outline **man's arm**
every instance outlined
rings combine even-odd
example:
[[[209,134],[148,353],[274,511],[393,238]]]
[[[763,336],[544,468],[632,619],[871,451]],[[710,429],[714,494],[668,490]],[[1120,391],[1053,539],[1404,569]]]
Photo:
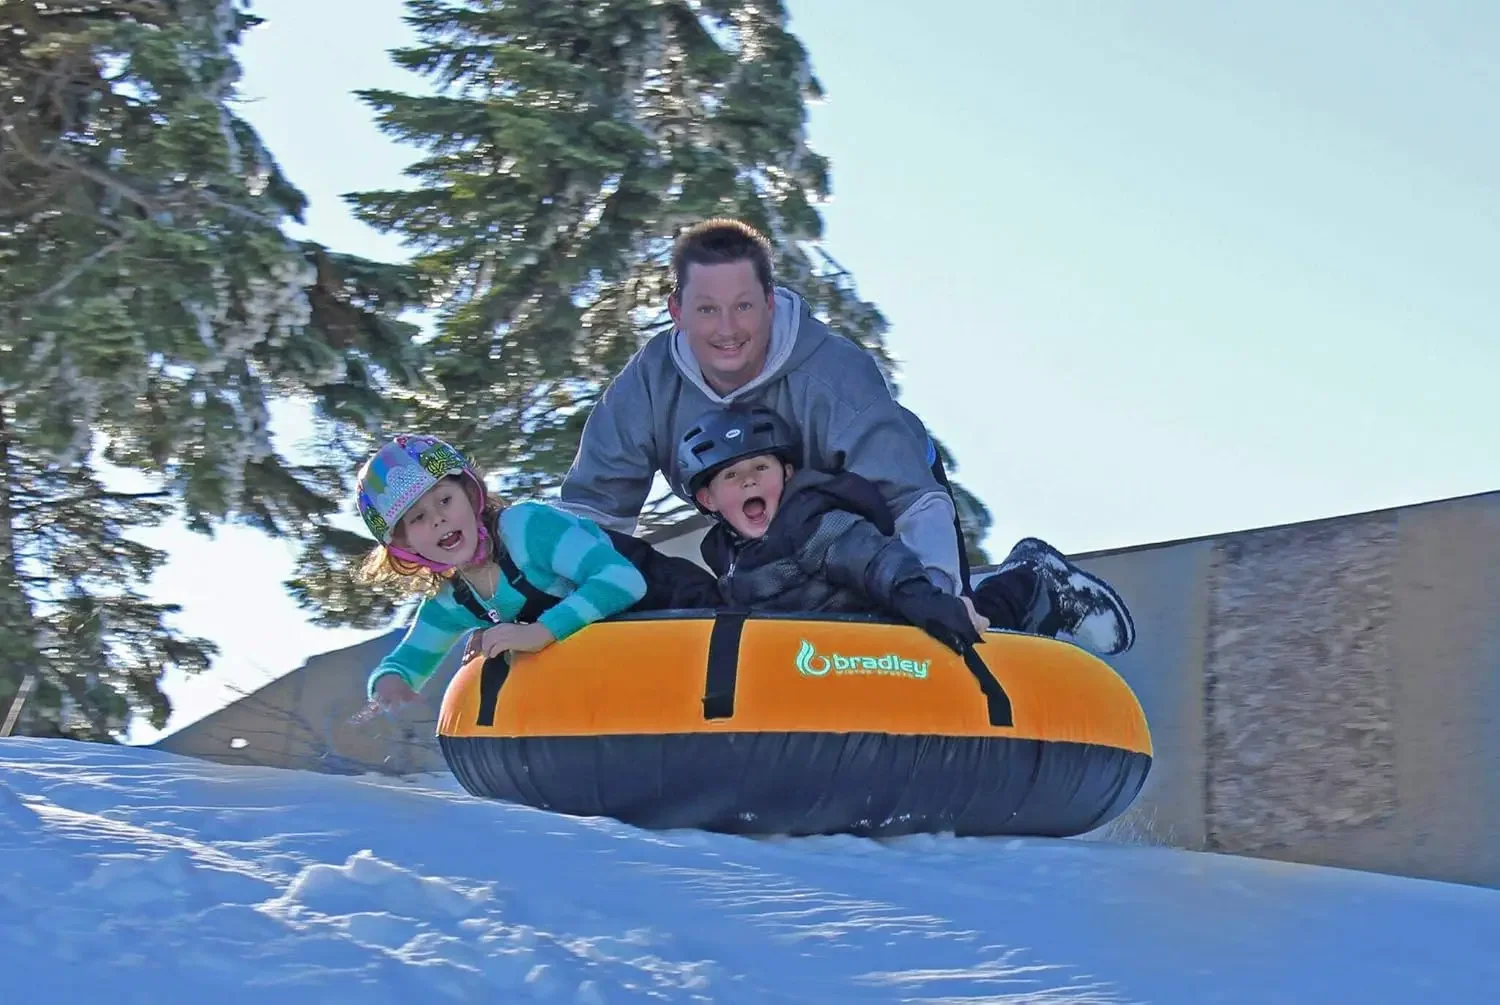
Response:
[[[921,559],[926,575],[944,591],[957,595],[960,591],[960,563],[959,542],[954,523],[955,510],[951,500],[945,493],[938,496],[927,496],[898,516],[895,523],[898,538]]]
[[[893,398],[873,357],[850,343],[847,365],[841,359],[842,393],[827,430],[825,453],[830,457],[842,456],[843,467],[873,481],[892,510],[897,536],[919,557],[929,578],[947,592],[958,594],[960,583],[959,541],[955,526],[956,512],[951,498],[937,480],[927,459],[927,437],[909,413]]]
[[[627,535],[633,534],[656,472],[652,439],[653,411],[637,356],[608,385],[586,421],[573,464],[564,479],[556,505],[560,510],[591,520],[603,528]]]

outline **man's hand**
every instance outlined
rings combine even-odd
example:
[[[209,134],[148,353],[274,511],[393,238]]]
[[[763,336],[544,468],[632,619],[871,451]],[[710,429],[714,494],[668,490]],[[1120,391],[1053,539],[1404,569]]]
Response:
[[[479,639],[479,647],[486,657],[493,658],[506,651],[523,652],[536,652],[551,644],[556,639],[545,626],[539,623],[526,625],[512,624],[497,625],[484,631]]]
[[[990,627],[990,623],[988,619],[977,612],[970,597],[961,595],[960,597],[974,626],[975,630],[982,636]]]
[[[917,578],[904,583],[893,592],[891,599],[893,609],[903,618],[955,651],[962,654],[965,646],[983,642],[983,634],[971,616],[971,609],[957,597],[940,590],[926,578]]]

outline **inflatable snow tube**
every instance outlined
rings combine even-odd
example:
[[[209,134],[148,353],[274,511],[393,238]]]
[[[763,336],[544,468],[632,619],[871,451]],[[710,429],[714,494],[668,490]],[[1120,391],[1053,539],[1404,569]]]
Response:
[[[448,767],[468,793],[576,816],[605,816],[650,829],[688,828],[745,834],[891,836],[919,832],[991,835],[1069,836],[1093,830],[1127,809],[1143,785],[1153,757],[1149,729],[1136,695],[1110,666],[1081,648],[1054,639],[992,631],[967,660],[915,628],[861,616],[747,614],[733,611],[682,611],[620,616],[587,627],[565,641],[512,661],[474,659],[457,670],[444,695],[437,732]]]

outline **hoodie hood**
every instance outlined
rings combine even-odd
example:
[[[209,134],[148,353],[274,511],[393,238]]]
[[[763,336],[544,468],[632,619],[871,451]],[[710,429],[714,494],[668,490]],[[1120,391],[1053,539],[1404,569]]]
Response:
[[[814,351],[829,335],[828,329],[818,324],[802,325],[802,319],[811,313],[804,300],[792,290],[777,286],[773,291],[774,305],[767,358],[761,373],[727,395],[722,396],[709,385],[703,375],[701,366],[692,352],[686,333],[675,328],[671,337],[671,358],[678,371],[713,403],[719,405],[728,404],[777,379],[783,371],[794,367]]]

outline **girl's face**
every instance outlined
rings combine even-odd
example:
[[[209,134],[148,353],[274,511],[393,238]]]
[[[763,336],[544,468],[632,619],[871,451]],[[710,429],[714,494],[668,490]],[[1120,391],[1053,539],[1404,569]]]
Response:
[[[450,475],[424,494],[403,516],[397,527],[398,543],[427,560],[447,565],[463,565],[473,557],[478,543],[478,519],[474,503],[460,478]]]

